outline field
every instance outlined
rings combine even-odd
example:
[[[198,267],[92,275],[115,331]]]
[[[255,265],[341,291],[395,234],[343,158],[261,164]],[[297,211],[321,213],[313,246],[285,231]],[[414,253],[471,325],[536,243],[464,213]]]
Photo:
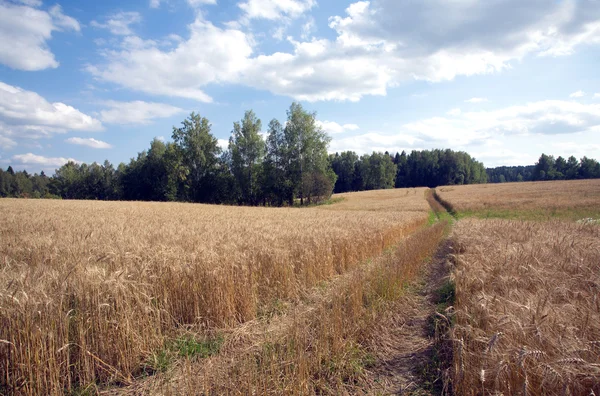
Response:
[[[455,393],[460,394],[585,395],[600,394],[600,226],[561,222],[522,222],[499,220],[468,220],[459,221],[454,231],[455,258],[456,310],[453,334],[454,353]]]
[[[143,365],[171,340],[191,332],[197,338],[209,338],[219,329],[226,329],[268,314],[288,302],[297,303],[312,287],[355,268],[366,260],[381,253],[427,223],[429,207],[424,197],[426,189],[407,189],[344,197],[340,204],[310,209],[251,208],[182,204],[73,201],[0,200],[0,260],[0,302],[1,306],[0,351],[0,389],[31,394],[70,392],[88,384],[129,384],[137,376],[156,369],[155,364],[147,371]]]
[[[600,184],[599,180],[385,190],[335,195],[329,204],[308,208],[262,208],[160,203],[25,200],[0,199],[0,394],[157,394],[247,395],[434,394],[489,395],[600,394]]]
[[[578,220],[589,217],[600,218],[600,180],[583,180],[515,183],[451,186],[436,188],[436,192],[440,200],[450,209],[462,217],[474,216],[482,218],[498,218],[536,220],[545,220],[553,218],[561,218],[571,220]]]

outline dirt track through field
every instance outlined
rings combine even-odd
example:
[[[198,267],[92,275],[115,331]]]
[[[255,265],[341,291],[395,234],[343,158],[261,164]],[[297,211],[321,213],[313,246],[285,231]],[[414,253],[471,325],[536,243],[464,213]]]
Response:
[[[389,395],[415,395],[437,393],[443,390],[443,374],[436,365],[437,353],[434,323],[432,318],[436,315],[437,292],[447,279],[450,271],[450,265],[446,259],[451,251],[450,243],[446,241],[440,247],[426,269],[419,283],[414,286],[381,323],[381,328],[375,332],[377,338],[372,341],[377,352],[377,362],[371,370],[370,380],[371,386],[367,393],[373,393]]]

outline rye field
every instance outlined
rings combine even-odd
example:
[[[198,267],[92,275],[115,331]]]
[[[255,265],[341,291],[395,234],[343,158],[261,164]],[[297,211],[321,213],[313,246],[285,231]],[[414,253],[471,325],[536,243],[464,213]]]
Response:
[[[192,334],[194,338],[208,339],[219,329],[231,328],[299,300],[314,286],[353,269],[368,259],[377,256],[425,224],[428,219],[428,205],[424,198],[424,189],[408,189],[349,195],[340,204],[310,209],[253,208],[184,204],[31,200],[0,200],[1,313],[0,342],[0,389],[31,394],[61,393],[96,384],[129,384],[136,377],[159,369],[160,362],[151,362],[168,342]]]
[[[166,203],[27,200],[0,199],[0,394],[221,395],[386,395],[397,394],[522,395],[600,395],[600,182],[592,180],[385,190],[334,195],[331,204],[308,208],[262,208]]]

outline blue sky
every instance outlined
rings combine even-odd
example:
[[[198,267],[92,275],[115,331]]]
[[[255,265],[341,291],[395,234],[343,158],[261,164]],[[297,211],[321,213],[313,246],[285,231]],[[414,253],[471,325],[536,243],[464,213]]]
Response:
[[[212,121],[212,133],[225,143],[235,121],[252,108],[265,125],[274,117],[284,122],[286,110],[294,99],[318,115],[319,122],[332,138],[330,152],[350,150],[362,152],[442,148],[468,151],[487,166],[533,164],[541,153],[600,158],[600,2],[596,0],[382,0],[362,1],[276,0],[182,0],[94,1],[0,0],[0,166],[50,172],[69,159],[84,162],[126,162],[148,146],[154,136],[169,140],[173,126],[178,124],[193,110]]]

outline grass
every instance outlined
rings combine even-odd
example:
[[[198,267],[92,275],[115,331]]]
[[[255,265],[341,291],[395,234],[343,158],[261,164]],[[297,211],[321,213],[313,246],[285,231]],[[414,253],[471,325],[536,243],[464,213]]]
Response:
[[[456,224],[453,239],[457,247],[455,279],[456,285],[455,320],[456,324],[452,332],[454,349],[453,377],[454,391],[458,394],[517,394],[537,395],[560,394],[600,394],[600,352],[598,348],[600,337],[600,229],[596,226],[560,221],[539,222],[465,219]]]
[[[256,208],[182,204],[121,202],[0,200],[0,307],[0,357],[0,389],[26,394],[59,394],[85,388],[86,384],[133,384],[145,361],[160,370],[169,370],[172,351],[164,345],[180,336],[182,328],[201,337],[216,332],[226,334],[257,318],[261,312],[271,316],[283,314],[281,307],[296,306],[317,285],[355,270],[368,259],[377,256],[427,223],[429,207],[424,198],[424,189],[407,189],[344,195],[344,200],[334,204],[300,210],[292,208]],[[200,345],[182,343],[182,350],[202,354]],[[195,360],[180,357],[178,351],[174,359]]]

